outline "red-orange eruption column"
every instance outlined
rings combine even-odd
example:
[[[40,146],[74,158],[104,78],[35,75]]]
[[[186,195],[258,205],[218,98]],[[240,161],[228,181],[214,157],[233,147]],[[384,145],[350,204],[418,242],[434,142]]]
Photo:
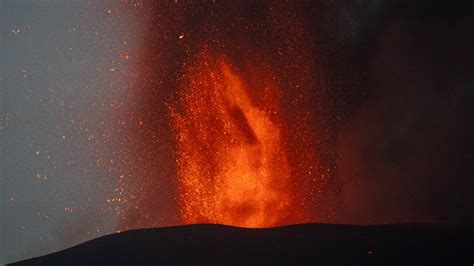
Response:
[[[117,135],[120,146],[114,145],[114,165],[108,169],[118,177],[117,191],[123,200],[111,203],[119,206],[120,230],[194,223],[217,223],[249,227],[267,227],[294,223],[331,222],[336,213],[338,187],[333,177],[335,162],[333,121],[338,121],[332,112],[333,102],[329,96],[330,89],[319,50],[325,42],[317,40],[310,18],[316,11],[308,13],[305,5],[298,2],[271,2],[252,5],[236,2],[224,4],[209,2],[191,4],[180,1],[176,3],[146,2],[142,5],[133,5],[145,19],[139,27],[143,33],[138,54],[133,55],[128,59],[136,61],[136,71],[130,74],[130,81],[120,113],[115,112],[107,129]],[[106,157],[100,161],[113,161]]]
[[[259,94],[271,101],[259,101],[265,105],[261,106],[253,102],[251,92],[261,88],[249,88],[245,81],[225,58],[216,58],[204,52],[199,59],[187,72],[187,81],[183,86],[180,96],[183,109],[173,108],[172,113],[178,144],[177,159],[179,180],[178,185],[182,218],[185,223],[215,223],[246,227],[268,227],[284,224],[288,218],[294,215],[292,206],[293,198],[292,180],[281,127],[278,120],[279,109],[277,93],[279,89],[275,87],[267,87]]]

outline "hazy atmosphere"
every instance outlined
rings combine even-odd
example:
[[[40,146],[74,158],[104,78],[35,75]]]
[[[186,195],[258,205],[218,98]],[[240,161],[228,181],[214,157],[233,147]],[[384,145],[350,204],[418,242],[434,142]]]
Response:
[[[0,263],[12,262],[56,251],[100,236],[130,229],[196,223],[219,223],[247,227],[266,227],[298,223],[374,224],[408,222],[432,222],[473,225],[474,183],[472,177],[472,103],[474,94],[473,19],[469,15],[470,0],[447,6],[436,1],[421,1],[397,5],[389,1],[256,1],[223,3],[122,1],[104,3],[97,1],[46,1],[0,1],[0,8],[0,183]]]

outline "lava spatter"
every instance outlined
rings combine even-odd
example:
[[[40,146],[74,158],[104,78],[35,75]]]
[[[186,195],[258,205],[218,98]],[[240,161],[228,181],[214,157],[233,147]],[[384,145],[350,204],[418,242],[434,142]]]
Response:
[[[248,88],[244,80],[225,57],[214,57],[204,52],[187,72],[188,79],[181,91],[182,112],[178,112],[178,107],[172,110],[178,144],[177,156],[181,210],[184,223],[215,223],[247,227],[267,227],[283,224],[292,211],[292,181],[286,152],[282,139],[281,128],[278,122],[271,119],[271,112],[276,113],[275,104],[259,107],[253,100],[248,90],[257,90],[261,88]],[[279,89],[266,87],[265,93]]]

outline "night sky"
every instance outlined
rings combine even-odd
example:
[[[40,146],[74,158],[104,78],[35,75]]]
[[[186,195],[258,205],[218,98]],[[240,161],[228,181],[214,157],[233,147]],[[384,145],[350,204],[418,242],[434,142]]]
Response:
[[[55,251],[106,234],[129,229],[201,222],[212,222],[255,227],[307,222],[358,224],[409,222],[433,222],[473,224],[472,109],[474,82],[472,5],[469,0],[448,4],[435,1],[369,1],[218,1],[158,3],[127,1],[105,4],[94,2],[26,2],[4,1],[0,4],[1,24],[1,175],[1,263],[10,262]],[[260,169],[235,187],[234,173],[226,171],[234,168],[244,175]],[[231,158],[250,158],[247,165]],[[253,191],[253,197],[232,197]],[[240,96],[230,97],[236,91]]]

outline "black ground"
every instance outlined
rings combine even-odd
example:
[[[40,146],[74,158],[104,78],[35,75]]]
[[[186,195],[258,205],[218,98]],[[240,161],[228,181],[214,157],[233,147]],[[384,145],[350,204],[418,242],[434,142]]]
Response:
[[[134,265],[151,264],[155,265],[184,264],[226,264],[237,265],[260,264],[293,264],[331,265],[335,264],[360,265],[474,265],[474,227],[427,224],[404,224],[365,226],[321,224],[305,224],[265,229],[248,229],[217,225],[195,225],[136,230],[101,237],[62,251],[48,255],[19,262],[13,265]]]

